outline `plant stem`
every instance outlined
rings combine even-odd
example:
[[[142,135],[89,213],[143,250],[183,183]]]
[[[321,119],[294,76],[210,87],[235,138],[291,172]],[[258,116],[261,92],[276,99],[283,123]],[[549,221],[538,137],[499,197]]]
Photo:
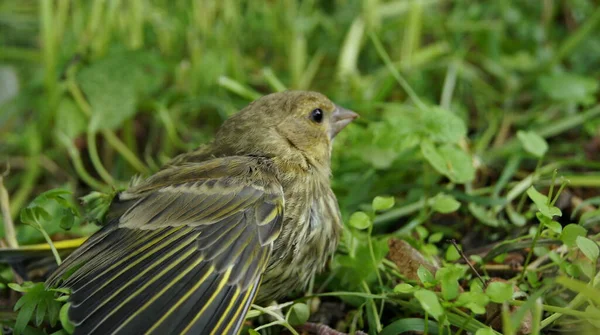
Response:
[[[102,129],[101,132],[106,140],[115,150],[121,154],[128,163],[140,173],[148,175],[149,171],[147,168],[123,142],[110,130],[106,129]],[[67,86],[76,103],[82,111],[88,118],[92,118],[92,109],[85,99],[81,91],[75,82],[71,77],[67,82]]]
[[[104,167],[102,163],[98,154],[97,148],[96,137],[96,133],[89,128],[87,134],[88,148],[89,154],[92,164],[98,173],[101,178],[109,185],[113,185],[114,181],[112,177],[108,171]]]
[[[0,209],[2,213],[3,220],[4,226],[4,232],[7,244],[11,248],[18,248],[18,242],[16,238],[16,234],[13,221],[11,215],[10,210],[10,206],[9,195],[4,185],[3,180],[4,176],[0,174]]]
[[[39,226],[38,229],[42,234],[44,238],[49,245],[57,264],[59,267],[62,262],[61,258],[50,237],[40,224],[38,223]]]
[[[60,142],[65,146],[73,164],[76,172],[81,179],[81,180],[94,189],[105,191],[109,191],[110,189],[90,175],[85,169],[81,160],[80,154],[71,141],[66,135],[59,133],[58,136]]]
[[[419,109],[423,111],[427,109],[426,105],[424,104],[416,93],[412,88],[409,83],[405,80],[399,72],[394,66],[377,35],[373,31],[369,31],[369,35],[380,57],[381,57],[389,71],[396,80]]]

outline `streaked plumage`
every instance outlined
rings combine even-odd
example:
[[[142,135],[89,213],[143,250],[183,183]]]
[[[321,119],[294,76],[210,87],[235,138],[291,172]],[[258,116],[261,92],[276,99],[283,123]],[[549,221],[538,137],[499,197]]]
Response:
[[[266,96],[254,102],[224,123],[217,134],[214,142],[193,152],[178,156],[159,172],[121,193],[111,207],[106,226],[94,235],[67,259],[48,281],[49,285],[72,288],[70,316],[76,327],[75,334],[238,334],[251,302],[264,303],[284,296],[294,289],[302,288],[316,272],[321,270],[335,249],[341,226],[337,201],[329,186],[331,142],[334,136],[357,115],[336,106],[320,93],[291,91]],[[315,118],[317,108],[323,118]]]

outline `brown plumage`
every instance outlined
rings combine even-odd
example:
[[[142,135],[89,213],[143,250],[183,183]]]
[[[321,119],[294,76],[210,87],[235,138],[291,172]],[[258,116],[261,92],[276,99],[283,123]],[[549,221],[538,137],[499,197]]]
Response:
[[[336,247],[341,225],[337,201],[329,185],[332,138],[357,115],[335,105],[324,96],[314,92],[290,91],[268,95],[252,103],[223,124],[212,143],[195,151],[178,156],[159,172],[121,193],[111,207],[106,226],[75,251],[48,280],[48,284],[72,288],[69,316],[76,326],[75,334],[237,334],[252,302],[264,303],[284,296],[293,290],[303,288],[314,274],[322,269]]]

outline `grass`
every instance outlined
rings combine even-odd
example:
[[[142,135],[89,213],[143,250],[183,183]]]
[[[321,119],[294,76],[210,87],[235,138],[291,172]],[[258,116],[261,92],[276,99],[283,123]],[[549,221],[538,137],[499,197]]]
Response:
[[[261,95],[287,89],[308,89],[323,92],[335,102],[360,113],[362,118],[339,135],[334,148],[333,184],[345,221],[343,240],[327,271],[310,283],[307,297],[281,302],[284,314],[277,314],[272,307],[258,307],[249,314],[249,325],[265,333],[296,332],[289,324],[306,321],[306,311],[344,333],[359,330],[374,334],[396,334],[408,331],[463,334],[597,332],[600,295],[597,264],[600,206],[600,92],[600,11],[596,1],[506,1],[489,3],[425,0],[395,1],[210,1],[26,0],[0,2],[0,165],[0,203],[2,207],[2,243],[9,246],[64,241],[88,235],[97,229],[91,222],[102,215],[111,196],[93,193],[80,208],[76,199],[96,190],[107,194],[124,187],[132,176],[154,172],[171,157],[208,141],[225,118]],[[21,284],[22,277],[39,283],[52,268],[52,259],[60,259],[61,248],[52,255],[47,247],[50,262],[15,262],[9,251],[0,249],[0,258],[8,262],[0,265],[0,319],[6,326],[31,332],[68,332],[69,326],[59,312],[63,302],[53,300],[35,284]],[[412,270],[397,260],[405,258],[423,265]],[[12,309],[20,295],[14,291],[27,293],[17,312]],[[451,240],[461,248],[473,267],[468,267]],[[68,191],[58,196],[42,192],[58,188]],[[269,322],[257,317],[262,314],[278,315]],[[411,246],[398,250],[400,239]]]

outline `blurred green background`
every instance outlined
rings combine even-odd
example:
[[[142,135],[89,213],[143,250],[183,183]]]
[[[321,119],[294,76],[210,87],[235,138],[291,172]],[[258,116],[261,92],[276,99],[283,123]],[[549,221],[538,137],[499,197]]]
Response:
[[[541,190],[562,182],[551,178],[554,170],[571,182],[564,192],[562,225],[577,221],[576,205],[584,202],[593,213],[600,197],[600,109],[598,105],[600,69],[600,3],[593,0],[488,1],[384,0],[281,1],[91,0],[0,1],[0,172],[4,171],[3,184],[10,198],[9,214],[15,221],[20,245],[45,241],[37,230],[19,223],[19,212],[39,193],[59,186],[73,192],[75,199],[93,190],[102,191],[125,187],[132,176],[154,172],[169,158],[209,141],[224,119],[263,94],[290,89],[314,90],[324,93],[337,103],[358,112],[362,117],[337,137],[333,161],[333,184],[346,220],[358,209],[371,214],[375,195],[394,196],[395,207],[380,215],[369,214],[373,232],[385,249],[387,238],[412,233],[416,226],[460,240],[466,250],[521,235],[531,240],[538,224],[524,192],[534,183]],[[46,208],[54,217],[43,225],[54,240],[89,235],[96,227],[78,223],[67,233],[60,227],[64,208],[55,204]],[[418,245],[427,256],[435,256],[449,245],[442,239]],[[444,206],[449,200],[452,214],[440,214],[433,205]],[[351,232],[346,234],[341,253],[347,250]],[[344,290],[358,289],[350,284]]]

